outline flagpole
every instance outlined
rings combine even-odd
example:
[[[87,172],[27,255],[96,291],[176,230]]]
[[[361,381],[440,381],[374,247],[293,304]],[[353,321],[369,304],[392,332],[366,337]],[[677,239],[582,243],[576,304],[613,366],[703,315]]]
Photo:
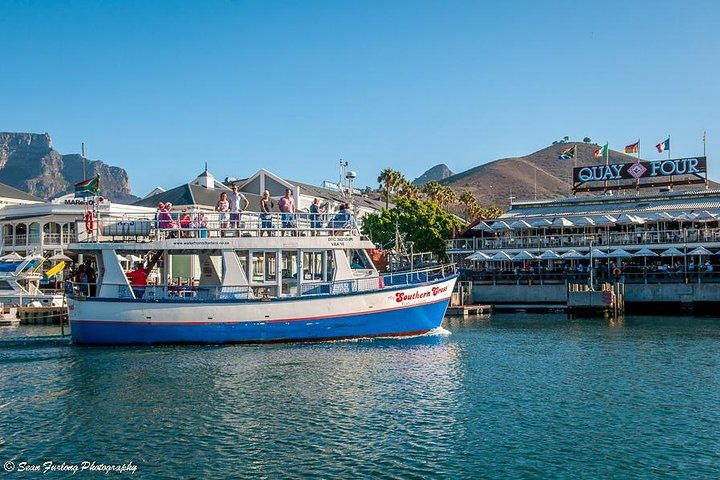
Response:
[[[668,141],[667,157],[669,161],[670,159],[670,134],[668,134],[667,143]],[[674,190],[673,189],[673,184],[674,176],[671,175],[670,180],[670,191]]]
[[[641,161],[640,152],[640,137],[637,142],[637,161],[639,162]],[[636,181],[636,194],[639,194],[640,178],[637,178]]]
[[[83,181],[86,180],[85,160],[85,151],[84,142],[82,142],[81,145],[81,153],[82,161],[83,175],[82,179]]]
[[[706,131],[704,131],[703,136],[703,157],[705,157],[706,166],[705,175],[705,186],[707,190],[709,188],[708,179],[708,173],[709,167],[706,155]]]

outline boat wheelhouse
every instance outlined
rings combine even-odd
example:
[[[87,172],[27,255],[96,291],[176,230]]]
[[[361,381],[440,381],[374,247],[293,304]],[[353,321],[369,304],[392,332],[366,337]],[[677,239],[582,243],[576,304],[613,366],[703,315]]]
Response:
[[[367,252],[375,246],[360,234],[352,215],[304,214],[261,214],[245,212],[237,223],[231,224],[222,214],[190,212],[190,223],[158,214],[157,218],[127,216],[124,220],[96,218],[96,227],[70,246],[70,250],[86,259],[94,257],[97,285],[67,282],[66,289],[73,342],[78,344],[247,343],[330,340],[352,338],[423,335],[440,327],[457,277],[451,265],[391,275],[379,274]],[[131,256],[141,259],[150,282],[127,280],[138,276],[124,272],[120,260]],[[173,269],[184,263],[190,274],[180,280]]]

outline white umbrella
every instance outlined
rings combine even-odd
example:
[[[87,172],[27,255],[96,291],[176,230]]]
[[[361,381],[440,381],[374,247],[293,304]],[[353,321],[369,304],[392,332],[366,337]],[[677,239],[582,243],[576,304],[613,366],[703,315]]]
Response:
[[[127,259],[132,262],[141,262],[143,259],[141,257],[131,254],[126,256]]]
[[[501,261],[505,260],[508,261],[513,259],[504,251],[500,251],[491,257],[492,260]]]
[[[479,221],[478,223],[471,228],[471,230],[478,231],[492,232],[493,231],[487,223],[483,221]]]
[[[647,257],[658,256],[658,254],[647,248],[642,248],[642,249],[638,251],[633,253],[632,255],[636,257]]]
[[[554,226],[565,227],[569,227],[574,226],[574,223],[568,219],[564,217],[557,217],[552,221],[552,225]]]
[[[687,255],[699,255],[703,256],[708,255],[712,255],[713,253],[704,247],[700,246],[687,253],[689,254]]]
[[[606,253],[597,248],[594,248],[591,253],[592,253],[592,257],[596,259],[599,258],[607,258],[609,255]]]
[[[595,216],[589,217],[594,221],[596,226],[607,226],[614,225],[616,221],[616,218],[612,216],[608,215],[597,215]]]
[[[491,230],[495,231],[510,230],[511,230],[511,228],[506,222],[502,221],[497,221],[490,225]]]
[[[534,227],[526,221],[524,220],[516,220],[510,224],[510,227],[514,230],[531,229]]]
[[[619,248],[608,254],[608,257],[613,258],[628,258],[632,257],[632,254],[624,249]]]
[[[561,256],[552,250],[548,250],[544,252],[537,258],[544,259],[557,259],[561,258]]]
[[[660,253],[661,256],[684,256],[683,252],[674,247],[672,247]]]
[[[597,223],[590,217],[585,217],[575,217],[571,219],[572,223],[573,223],[578,226],[593,226]]]
[[[541,218],[542,219],[538,219],[530,220],[529,223],[532,227],[537,228],[545,228],[552,225],[551,221],[547,219]]]
[[[466,260],[475,261],[483,261],[490,260],[492,257],[480,251],[477,251],[473,253],[466,257]]]
[[[717,215],[706,210],[705,210],[697,214],[696,215],[694,221],[701,222],[710,222],[715,221],[719,218],[718,217]]]
[[[73,259],[66,255],[62,253],[57,254],[53,255],[47,259],[50,261],[67,261],[65,262],[73,261]]]
[[[616,224],[621,225],[638,225],[646,223],[642,218],[633,215],[627,214],[621,214],[616,220]]]
[[[0,256],[0,260],[11,261],[18,261],[23,259],[23,257],[18,254],[18,253],[14,251],[10,253],[2,256],[1,258]]]
[[[527,251],[521,251],[511,259],[515,260],[513,261],[533,260],[537,259],[537,257]]]
[[[583,259],[587,256],[573,249],[571,249],[560,256],[564,259]]]

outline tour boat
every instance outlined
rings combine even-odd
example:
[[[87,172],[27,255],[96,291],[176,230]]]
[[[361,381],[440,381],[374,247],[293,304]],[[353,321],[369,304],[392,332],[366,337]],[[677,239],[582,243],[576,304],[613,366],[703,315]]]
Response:
[[[64,299],[62,294],[44,293],[40,288],[40,283],[43,277],[42,273],[36,268],[45,260],[39,255],[29,255],[23,258],[18,255],[17,259],[0,259],[0,302],[9,306],[23,306],[31,304],[39,306],[52,307],[60,307],[64,305]]]
[[[344,219],[342,226],[331,217],[319,219],[317,214],[268,214],[243,213],[241,222],[232,228],[217,214],[195,214],[191,224],[185,228],[161,226],[157,220],[146,218],[96,218],[96,229],[81,236],[69,249],[94,264],[98,284],[65,283],[73,343],[84,345],[257,343],[316,341],[358,338],[416,336],[439,330],[457,278],[453,264],[393,274],[378,273],[368,253],[375,247],[372,242],[361,235],[353,219]],[[141,258],[151,272],[150,283],[132,285],[118,258],[129,255]]]

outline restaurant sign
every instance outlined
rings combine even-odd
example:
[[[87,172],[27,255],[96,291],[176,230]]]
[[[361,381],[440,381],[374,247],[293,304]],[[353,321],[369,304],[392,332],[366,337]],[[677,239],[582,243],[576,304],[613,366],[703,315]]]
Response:
[[[706,156],[685,158],[648,161],[637,161],[633,163],[614,164],[579,167],[573,169],[573,179],[576,184],[580,184],[588,182],[616,180],[638,180],[645,178],[667,177],[685,175],[693,175],[699,178],[706,172]]]

